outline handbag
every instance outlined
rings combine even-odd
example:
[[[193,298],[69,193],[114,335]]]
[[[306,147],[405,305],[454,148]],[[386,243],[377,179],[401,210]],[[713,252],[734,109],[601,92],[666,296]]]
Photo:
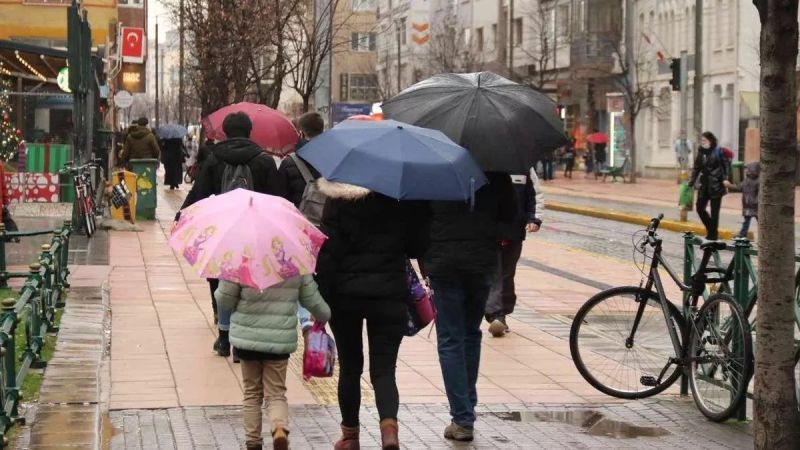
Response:
[[[303,358],[303,377],[306,382],[312,377],[331,377],[333,374],[336,356],[336,348],[334,340],[325,330],[325,325],[320,322],[315,322],[309,332]]]
[[[426,281],[421,281],[419,276],[411,263],[407,259],[406,264],[406,278],[409,288],[409,294],[407,306],[407,321],[406,336],[413,336],[423,329],[435,319],[437,313],[433,300],[433,292]]]

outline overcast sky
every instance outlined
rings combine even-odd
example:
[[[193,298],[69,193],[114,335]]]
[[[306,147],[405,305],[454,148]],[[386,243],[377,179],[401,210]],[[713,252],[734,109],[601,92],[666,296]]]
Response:
[[[150,39],[155,39],[155,27],[156,19],[158,16],[160,39],[164,39],[166,31],[172,28],[171,21],[167,10],[159,0],[150,0],[148,3],[148,35]]]

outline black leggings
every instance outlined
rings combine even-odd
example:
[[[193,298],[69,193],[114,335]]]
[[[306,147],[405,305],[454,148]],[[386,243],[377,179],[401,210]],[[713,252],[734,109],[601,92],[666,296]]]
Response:
[[[406,324],[406,305],[400,302],[392,303],[376,300],[368,304],[358,305],[348,305],[342,308],[333,307],[332,318],[330,323],[337,345],[340,369],[338,388],[338,397],[343,426],[356,428],[359,424],[359,415],[361,400],[361,378],[364,362],[362,335],[362,324],[366,319],[369,348],[369,359],[370,379],[373,386],[380,419],[396,419],[399,407],[399,396],[395,377],[397,357]]]
[[[722,198],[712,198],[705,194],[699,194],[696,207],[696,210],[707,231],[707,240],[718,240],[718,228],[720,211]],[[710,202],[711,210],[710,216],[706,208]]]

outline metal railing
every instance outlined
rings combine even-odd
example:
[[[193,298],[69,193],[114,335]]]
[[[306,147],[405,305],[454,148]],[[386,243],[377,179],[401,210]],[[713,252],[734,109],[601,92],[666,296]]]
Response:
[[[729,245],[722,251],[734,253],[729,263],[724,263],[719,251],[713,254],[714,266],[731,275],[730,280],[722,283],[717,287],[717,291],[731,294],[744,312],[754,335],[757,335],[756,322],[756,314],[758,283],[758,276],[752,258],[758,254],[749,240],[737,238],[733,246]],[[695,248],[702,242],[695,237],[693,233],[684,233],[684,277],[686,282],[690,282],[696,269]],[[800,286],[795,286],[795,306],[794,311],[796,327],[800,330]],[[739,420],[746,420],[746,401],[743,401],[736,415]],[[681,385],[681,395],[688,394],[688,386],[684,375]],[[793,343],[796,355],[800,354],[800,341],[796,335]],[[798,399],[800,402],[800,386],[796,386]],[[800,262],[800,255],[795,255],[795,263]],[[707,289],[703,297],[707,299],[710,293]],[[748,393],[747,398],[752,398],[752,394]]]
[[[68,265],[69,244],[71,232],[71,222],[66,220],[60,229],[29,232],[7,232],[0,223],[0,287],[7,288],[9,279],[24,278],[24,283],[17,298],[5,298],[0,303],[0,450],[8,445],[7,434],[10,427],[17,423],[23,423],[25,419],[19,416],[20,389],[25,378],[31,368],[43,368],[46,364],[42,357],[46,333],[56,331],[56,310],[64,306],[64,292],[69,286],[67,279],[69,274]],[[50,243],[42,245],[36,262],[30,264],[27,272],[8,272],[6,266],[5,243],[18,238],[52,234]],[[24,347],[21,353],[17,353],[17,333],[19,325],[24,327]]]

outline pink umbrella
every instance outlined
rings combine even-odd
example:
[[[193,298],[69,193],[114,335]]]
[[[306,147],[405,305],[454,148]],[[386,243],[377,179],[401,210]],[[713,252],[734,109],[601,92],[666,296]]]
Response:
[[[600,132],[595,132],[590,134],[586,137],[586,141],[590,143],[597,144],[607,144],[609,140],[608,136],[604,133]]]
[[[284,114],[265,105],[242,102],[223,107],[203,119],[202,124],[209,139],[220,140],[227,139],[221,125],[227,115],[236,112],[244,112],[249,116],[253,124],[251,139],[260,146],[268,153],[279,156],[284,156],[294,151],[299,135],[292,123]]]
[[[169,241],[170,246],[197,270],[201,277],[222,279],[258,289],[264,289],[296,276],[314,273],[318,254],[327,237],[316,228],[289,202],[279,197],[262,194],[242,189],[236,190],[202,200],[182,211],[180,220]]]
[[[354,115],[347,118],[346,120],[367,121],[372,121],[376,120],[372,117],[373,116],[360,114],[358,115]]]

